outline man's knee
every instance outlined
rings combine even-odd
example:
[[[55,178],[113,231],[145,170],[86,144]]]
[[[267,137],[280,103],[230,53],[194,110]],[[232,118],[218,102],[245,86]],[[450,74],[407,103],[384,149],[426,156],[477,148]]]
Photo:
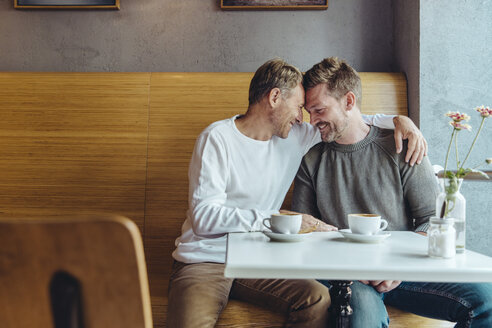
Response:
[[[376,291],[372,286],[365,285],[357,281],[355,281],[352,286],[352,294],[350,304],[353,310],[351,321],[351,327],[356,328],[374,328],[389,327],[389,318],[381,294]]]
[[[311,280],[305,280],[302,286],[298,288],[302,288],[300,293],[291,305],[291,309],[289,317],[290,322],[302,323],[302,322],[306,323],[306,327],[326,327],[328,320],[329,309],[331,304],[330,294],[328,288],[317,281]]]
[[[475,284],[471,285],[470,292],[474,295],[471,301],[473,307],[471,315],[474,320],[481,320],[485,322],[489,325],[492,325],[492,283],[482,283],[480,284]]]
[[[316,281],[308,280],[305,288],[306,292],[305,299],[305,308],[313,308],[313,311],[321,311],[326,312],[331,305],[331,299],[329,291],[326,287]]]
[[[178,327],[214,327],[220,313],[227,303],[232,280],[224,278],[220,264],[203,263],[186,265],[178,263],[175,267],[171,276],[168,297],[168,303],[167,326],[171,328]]]

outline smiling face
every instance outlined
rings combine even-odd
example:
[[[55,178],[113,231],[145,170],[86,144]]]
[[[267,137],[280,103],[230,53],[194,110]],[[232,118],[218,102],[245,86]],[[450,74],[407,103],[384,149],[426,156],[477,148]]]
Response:
[[[321,137],[324,142],[332,142],[341,138],[347,130],[349,123],[349,119],[345,104],[346,104],[346,96],[342,96],[339,100],[329,94],[330,93],[326,84],[322,83],[306,91],[306,102],[305,106],[306,110],[310,115],[310,123],[318,128],[321,134]]]
[[[290,91],[290,92],[285,99],[282,95],[279,100],[279,104],[273,113],[271,119],[274,131],[273,130],[273,134],[281,138],[287,138],[290,131],[292,127],[298,120],[304,104],[304,90],[300,84]]]

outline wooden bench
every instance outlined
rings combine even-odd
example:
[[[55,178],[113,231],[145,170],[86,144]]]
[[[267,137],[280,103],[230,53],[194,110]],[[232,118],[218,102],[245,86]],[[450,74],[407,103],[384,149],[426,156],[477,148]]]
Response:
[[[68,216],[72,214],[115,213],[129,217],[138,225],[143,235],[148,269],[155,327],[165,327],[167,303],[167,286],[172,261],[171,254],[186,212],[188,187],[187,174],[188,165],[197,135],[212,122],[245,112],[247,105],[247,92],[252,73],[46,73],[2,72],[0,78],[0,217],[25,217]],[[363,87],[363,113],[407,114],[406,81],[404,75],[395,73],[362,73]],[[239,301],[231,301],[221,316],[217,327],[281,327],[284,317]],[[449,323],[427,319],[390,309],[392,327],[451,327]]]

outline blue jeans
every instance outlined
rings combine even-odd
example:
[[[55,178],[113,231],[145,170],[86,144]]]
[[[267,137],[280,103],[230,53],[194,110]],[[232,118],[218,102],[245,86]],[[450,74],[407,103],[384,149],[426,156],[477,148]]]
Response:
[[[379,293],[372,287],[355,281],[351,287],[352,293],[350,304],[354,312],[351,318],[351,328],[372,328],[389,327],[389,318],[384,304],[409,312],[426,317],[456,322],[456,328],[492,328],[492,284],[488,283],[437,283],[403,282],[395,289],[387,293]],[[330,288],[330,281],[319,281]]]

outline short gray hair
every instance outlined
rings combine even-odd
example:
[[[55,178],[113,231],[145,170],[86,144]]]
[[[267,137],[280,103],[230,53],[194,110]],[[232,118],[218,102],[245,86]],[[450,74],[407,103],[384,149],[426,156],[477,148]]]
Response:
[[[287,98],[293,89],[302,82],[302,73],[296,67],[291,65],[279,58],[275,58],[268,61],[258,68],[253,77],[250,83],[249,92],[249,104],[250,106],[257,103],[274,88],[280,88],[282,95],[282,97]]]

